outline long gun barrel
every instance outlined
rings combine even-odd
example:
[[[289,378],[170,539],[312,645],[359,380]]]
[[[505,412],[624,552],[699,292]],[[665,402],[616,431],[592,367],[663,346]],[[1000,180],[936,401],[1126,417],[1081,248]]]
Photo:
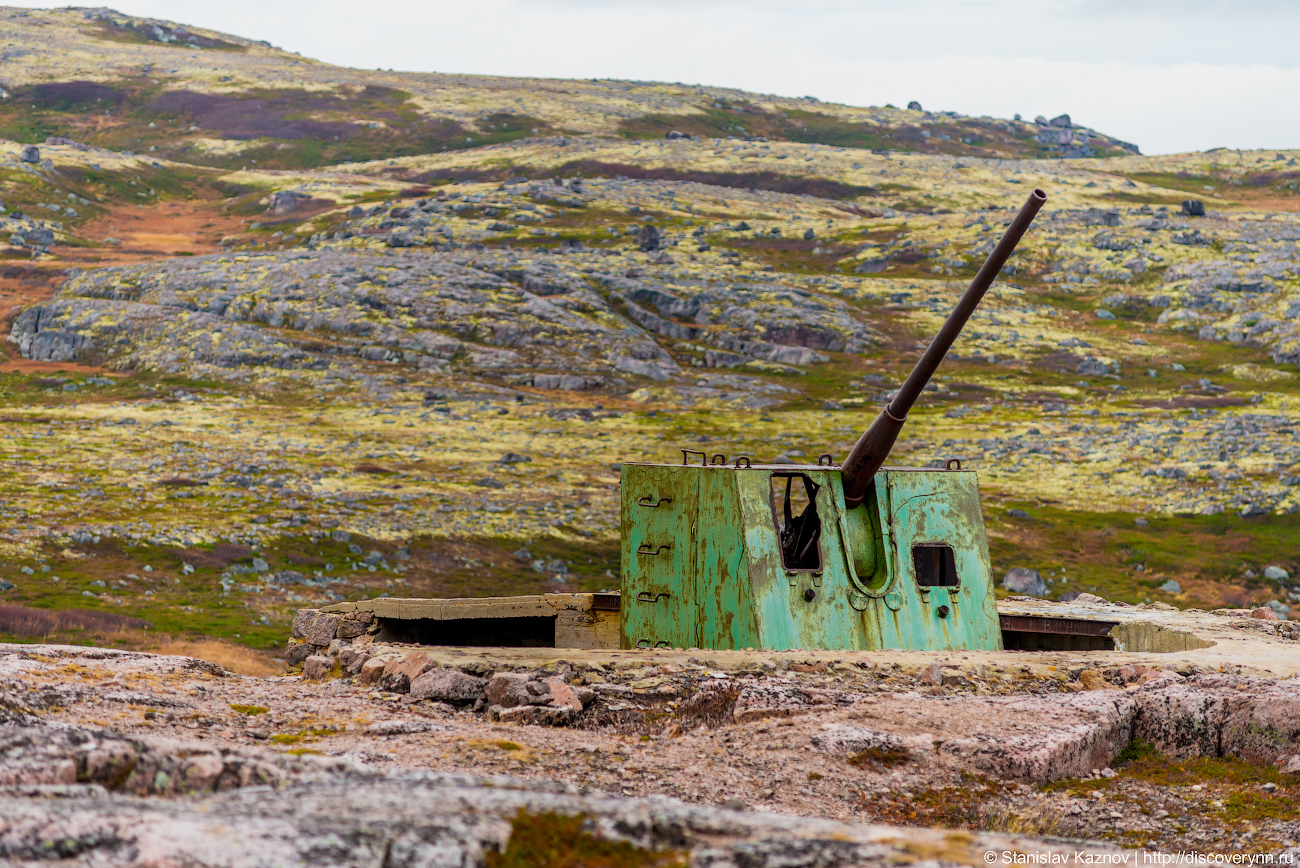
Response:
[[[861,503],[876,472],[883,464],[893,446],[909,412],[981,300],[1047,199],[1044,190],[1034,189],[1020,210],[906,380],[883,410],[857,442],[841,466],[846,507],[852,508]]]

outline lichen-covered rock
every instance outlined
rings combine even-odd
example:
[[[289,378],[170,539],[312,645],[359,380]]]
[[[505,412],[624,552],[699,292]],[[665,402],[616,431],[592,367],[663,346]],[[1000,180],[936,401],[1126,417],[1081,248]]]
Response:
[[[285,659],[286,665],[291,668],[301,666],[309,656],[315,653],[318,647],[301,639],[291,639],[285,649]]]
[[[513,723],[522,725],[563,726],[572,723],[577,714],[572,708],[547,705],[520,705],[512,707],[504,708],[498,706],[491,706],[494,718],[505,723]]]
[[[286,773],[274,756],[253,751],[222,750],[200,743],[145,736],[131,736],[103,731],[0,727],[0,786],[17,787],[60,784],[97,784],[110,791],[136,795],[184,795],[276,783],[286,780]],[[6,854],[0,842],[0,857]]]
[[[357,677],[358,682],[363,685],[377,685],[381,679],[388,661],[377,657],[371,657],[363,662],[358,670]]]
[[[1300,680],[1271,681],[1241,676],[1200,675],[1184,679],[1157,679],[1134,694],[1140,710],[1133,736],[1152,745],[1172,759],[1199,756],[1237,756],[1257,763],[1285,765],[1300,755]]]
[[[551,698],[550,703],[553,707],[565,709],[576,714],[582,712],[584,704],[574,689],[560,678],[556,677],[550,677],[545,680],[550,689]]]
[[[486,699],[491,704],[505,709],[523,705],[544,705],[551,702],[550,686],[546,681],[534,679],[527,675],[516,673],[496,673],[487,683],[485,689]]]
[[[455,704],[462,704],[476,701],[484,697],[485,680],[471,676],[454,669],[433,668],[411,679],[409,693],[413,699],[424,699]]]
[[[341,639],[350,639],[359,637],[365,634],[369,626],[361,621],[343,619],[339,624],[336,630],[335,637]]]
[[[429,655],[422,652],[415,652],[406,654],[390,661],[386,664],[379,682],[381,688],[390,692],[405,693],[409,691],[413,680],[426,671],[438,665]]]
[[[1038,782],[1089,775],[1095,770],[1107,767],[1131,741],[1139,704],[1131,697],[1120,692],[1100,691],[1089,693],[987,698],[961,697],[924,699],[904,696],[880,697],[872,703],[872,726],[836,725],[812,737],[813,746],[823,751],[851,753],[875,747],[902,748],[913,756],[931,756],[960,767],[1002,777]],[[996,722],[1015,719],[1016,727],[1011,731]]]
[[[491,251],[476,253],[410,253],[398,258],[360,251],[309,250],[251,255],[215,255],[74,272],[52,300],[29,307],[14,321],[13,336],[25,358],[44,361],[81,361],[230,378],[248,370],[295,371],[363,379],[370,363],[388,362],[419,371],[529,371],[514,377],[541,378],[541,388],[579,389],[609,382],[616,372],[665,382],[683,375],[679,360],[656,343],[653,335],[706,342],[744,358],[805,367],[830,360],[824,351],[857,353],[881,338],[855,316],[845,300],[782,284],[701,282],[692,272],[634,279]]]
[[[931,861],[940,868],[978,864],[983,852],[1055,851],[1062,860],[1080,852],[1095,857],[1103,848],[968,832],[848,824],[824,819],[689,804],[670,798],[636,799],[557,783],[408,771],[394,778],[332,758],[218,750],[204,743],[115,736],[91,730],[0,729],[0,825],[0,861],[19,865],[48,863],[99,868],[138,865],[201,865],[223,868],[251,865],[328,865],[346,868],[380,865],[482,865],[489,854],[538,845],[538,835],[555,835],[556,826],[570,831],[545,840],[552,852],[579,860],[594,844],[607,852],[611,842],[624,849],[628,865],[672,860],[696,865],[776,868],[797,864],[836,868],[873,868],[913,861],[917,852],[940,854]],[[428,723],[387,722],[376,726],[376,734],[427,731]],[[560,713],[557,709],[521,708],[530,713]]]
[[[355,676],[359,674],[363,666],[374,654],[365,646],[354,646],[345,647],[340,651],[338,657],[340,668],[346,675]]]
[[[295,615],[292,626],[292,636],[306,641],[314,645],[327,646],[335,637],[342,618],[339,614],[326,613],[313,609],[299,609]]]
[[[1016,594],[1024,594],[1041,597],[1047,595],[1047,586],[1038,570],[1020,567],[1014,567],[1007,570],[1002,583],[1005,589]]]
[[[303,678],[309,680],[321,680],[329,677],[333,672],[335,660],[331,657],[317,654],[307,657],[303,664]]]

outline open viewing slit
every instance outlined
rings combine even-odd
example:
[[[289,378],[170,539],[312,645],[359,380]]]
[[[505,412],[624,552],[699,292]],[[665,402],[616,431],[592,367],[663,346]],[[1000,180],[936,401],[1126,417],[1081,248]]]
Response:
[[[787,569],[802,570],[821,570],[820,545],[821,524],[816,505],[816,496],[820,487],[804,474],[778,472],[771,475],[771,497],[773,513],[780,539],[783,566]],[[793,485],[796,479],[802,482],[801,488]]]
[[[922,587],[951,587],[959,585],[953,549],[949,545],[938,543],[925,543],[912,546],[914,570],[917,584]]]

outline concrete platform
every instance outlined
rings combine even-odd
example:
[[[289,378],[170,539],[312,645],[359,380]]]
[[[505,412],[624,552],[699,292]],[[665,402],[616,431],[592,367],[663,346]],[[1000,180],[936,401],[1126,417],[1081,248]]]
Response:
[[[343,615],[370,613],[379,627],[371,632],[377,641],[430,645],[570,648],[575,649],[616,649],[620,648],[619,595],[586,593],[445,599],[385,598],[335,604],[321,608],[321,613]]]
[[[1160,604],[1137,606],[1111,602],[1062,603],[1013,596],[998,605],[1007,652],[935,651],[938,656],[1031,652],[1042,653],[1079,652],[1130,659],[1152,655],[1193,662],[1201,669],[1247,665],[1264,673],[1300,675],[1300,623],[1263,620],[1251,617],[1249,610],[1178,610]],[[369,635],[372,641],[385,644],[513,649],[527,648],[614,651],[620,649],[619,594],[583,593],[452,599],[384,598],[340,603],[301,612],[330,616],[337,622],[364,620],[366,625],[319,626],[313,644],[324,647],[332,639]],[[801,650],[783,653],[834,655],[856,652]],[[717,655],[742,655],[750,652],[677,649]],[[295,639],[309,639],[295,623]]]

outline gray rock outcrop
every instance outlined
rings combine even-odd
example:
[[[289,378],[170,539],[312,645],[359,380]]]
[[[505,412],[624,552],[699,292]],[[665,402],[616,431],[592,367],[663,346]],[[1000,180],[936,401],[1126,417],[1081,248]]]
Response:
[[[238,379],[256,374],[346,380],[376,376],[375,364],[425,371],[498,372],[510,382],[570,390],[597,387],[623,375],[666,381],[684,374],[677,358],[655,342],[654,335],[679,340],[706,339],[719,350],[786,365],[809,366],[827,361],[829,352],[859,353],[881,339],[841,299],[782,284],[717,284],[691,279],[666,286],[663,279],[633,279],[490,252],[479,254],[413,252],[401,254],[326,250],[244,256],[206,256],[72,273],[53,299],[30,307],[16,318],[10,338],[26,358],[40,361],[101,363],[120,369],[141,369]]]
[[[1039,571],[1034,569],[1019,567],[1013,567],[1006,572],[1002,583],[1004,588],[1012,593],[1029,595],[1042,597],[1047,595],[1047,587]]]

